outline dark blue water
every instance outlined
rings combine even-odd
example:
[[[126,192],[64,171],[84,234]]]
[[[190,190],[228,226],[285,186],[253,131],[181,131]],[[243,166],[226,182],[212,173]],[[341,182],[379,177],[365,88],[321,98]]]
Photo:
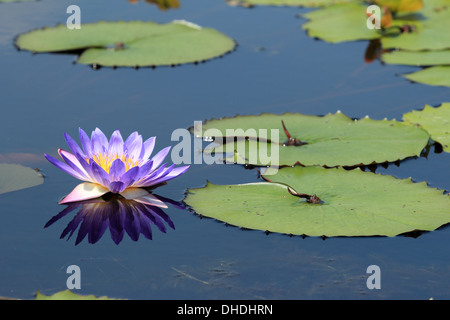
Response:
[[[45,223],[64,208],[56,202],[74,188],[78,181],[46,162],[43,153],[55,154],[59,147],[65,148],[64,131],[77,138],[78,126],[89,132],[99,126],[108,136],[117,128],[125,136],[136,130],[146,137],[157,135],[157,149],[176,144],[170,140],[173,129],[191,127],[194,121],[244,114],[295,112],[320,115],[339,110],[351,117],[391,118],[400,119],[403,113],[450,100],[450,89],[411,83],[398,75],[416,70],[409,67],[364,63],[365,41],[334,45],[309,38],[301,28],[304,20],[296,16],[305,9],[260,7],[249,9],[228,6],[223,0],[182,0],[180,9],[164,11],[145,3],[132,5],[125,1],[61,1],[43,0],[39,2],[0,4],[0,154],[25,153],[32,157],[15,161],[41,170],[46,176],[44,185],[0,195],[0,296],[31,299],[37,290],[49,294],[66,289],[67,267],[74,264],[81,267],[81,289],[77,293],[136,299],[427,299],[450,299],[449,228],[427,233],[415,239],[403,237],[335,238],[304,238],[242,230],[211,219],[201,219],[190,212],[170,207],[166,211],[176,227],[164,233],[154,230],[153,241],[142,237],[136,242],[126,237],[119,245],[114,244],[107,232],[95,245],[84,241],[75,247],[75,236],[68,240],[58,238],[72,218],[70,214],[44,230]],[[66,8],[71,4],[79,4],[83,23],[105,20],[149,20],[160,22],[182,19],[219,30],[238,41],[237,50],[223,57],[201,64],[138,70],[122,68],[93,70],[88,66],[73,64],[75,56],[18,52],[13,45],[14,37],[33,28],[63,23],[67,20]],[[182,201],[186,189],[204,186],[207,180],[219,184],[257,181],[257,171],[231,165],[193,165],[187,173],[158,190],[159,195]],[[433,187],[448,191],[450,155],[443,153],[435,154],[432,149],[428,157],[407,160],[377,172],[429,183]],[[366,285],[367,267],[374,264],[381,268],[381,290],[369,290]]]

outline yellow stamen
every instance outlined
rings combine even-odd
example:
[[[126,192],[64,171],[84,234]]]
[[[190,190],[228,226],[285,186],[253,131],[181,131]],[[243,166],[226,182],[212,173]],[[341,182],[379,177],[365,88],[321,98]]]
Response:
[[[94,155],[92,159],[93,160],[108,173],[109,173],[112,164],[116,159],[120,159],[125,165],[125,171],[127,171],[132,168],[139,165],[139,161],[135,161],[130,157],[129,157],[125,154],[109,154],[99,153],[95,155]],[[88,161],[89,164],[89,158],[87,161]]]

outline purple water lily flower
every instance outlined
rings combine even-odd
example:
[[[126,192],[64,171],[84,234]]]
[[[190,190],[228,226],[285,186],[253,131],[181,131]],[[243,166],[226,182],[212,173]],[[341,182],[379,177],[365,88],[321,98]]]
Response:
[[[97,198],[109,192],[119,194],[128,199],[138,198],[151,204],[155,201],[149,192],[142,188],[155,186],[177,177],[185,172],[190,166],[177,167],[173,164],[168,166],[163,162],[169,152],[170,147],[166,147],[150,158],[154,149],[156,137],[152,137],[143,142],[142,136],[135,131],[124,141],[118,129],[114,131],[109,141],[103,132],[97,128],[92,132],[91,139],[80,127],[79,132],[81,147],[66,133],[65,138],[72,153],[59,149],[58,152],[64,162],[60,161],[49,155],[45,154],[46,158],[54,165],[78,179],[86,182],[78,185],[72,192],[59,202],[60,204]]]

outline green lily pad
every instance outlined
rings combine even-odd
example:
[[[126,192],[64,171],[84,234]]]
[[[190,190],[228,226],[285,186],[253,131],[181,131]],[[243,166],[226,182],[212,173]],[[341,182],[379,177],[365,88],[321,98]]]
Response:
[[[450,222],[450,197],[437,189],[427,187],[426,183],[414,183],[409,179],[397,179],[391,176],[376,174],[355,169],[350,171],[341,168],[327,169],[319,167],[296,167],[282,168],[274,175],[265,176],[274,182],[263,182],[233,185],[216,185],[209,183],[203,188],[189,189],[184,202],[200,215],[216,219],[238,227],[286,234],[316,236],[393,236],[414,231],[430,231]],[[320,197],[321,203],[310,203],[290,193],[287,186],[298,192]]]
[[[449,78],[450,70],[450,66],[433,66],[416,72],[403,75],[406,78],[412,81],[425,84],[439,86],[443,86],[450,87],[450,76]]]
[[[55,27],[34,30],[20,35],[16,41],[16,46],[21,49],[36,52],[55,52],[82,51],[76,62],[82,64],[108,66],[140,67],[151,66],[174,65],[204,61],[221,56],[233,50],[236,44],[234,40],[214,29],[201,27],[183,20],[164,24],[160,24],[152,22],[132,21],[86,23],[81,25],[81,29],[70,30],[64,25],[59,25]]]
[[[450,48],[450,33],[441,31],[450,29],[450,0],[438,0],[434,2],[429,1],[424,3],[423,9],[417,12],[398,12],[390,27],[385,30],[368,29],[366,24],[368,18],[366,14],[367,3],[351,3],[328,6],[323,8],[303,15],[302,16],[310,20],[301,27],[307,31],[310,36],[319,38],[327,42],[336,43],[345,41],[366,40],[381,38],[382,44],[384,49],[399,49],[415,51],[424,50],[442,50]],[[404,25],[415,26],[415,31],[402,33],[397,28]],[[414,5],[412,8],[416,10]]]
[[[450,36],[448,32],[441,32],[450,28],[450,0],[436,0],[434,1],[424,1],[423,9],[414,14],[404,13],[397,15],[396,19],[400,19],[405,24],[415,27],[415,31],[397,34],[396,36],[386,37],[382,37],[382,44],[384,49],[399,49],[413,51],[438,50],[450,49]]]
[[[382,54],[382,60],[387,63],[420,66],[434,66],[429,68],[412,73],[403,76],[412,81],[430,85],[445,86],[450,86],[450,80],[448,76],[450,61],[450,33],[441,31],[450,29],[450,0],[437,0],[424,2],[424,7],[419,16],[410,19],[409,25],[415,26],[415,31],[407,33],[403,33],[393,37],[382,37],[381,42],[384,49],[389,49],[396,48],[397,50]]]
[[[56,293],[52,295],[44,295],[38,291],[35,298],[35,300],[118,300],[116,299],[109,298],[105,296],[97,297],[93,295],[82,295],[76,294],[71,291],[67,289],[68,290],[61,291]]]
[[[403,115],[403,120],[410,123],[419,125],[427,131],[430,135],[433,140],[441,144],[444,152],[450,152],[450,103],[442,103],[442,105],[438,107],[434,107],[426,105],[423,110],[419,111],[414,110],[410,112]]]
[[[235,153],[232,162],[262,166],[268,165],[267,161],[261,156],[267,149],[267,156],[271,158],[270,166],[301,164],[307,166],[317,165],[330,167],[339,166],[354,166],[397,161],[409,157],[418,156],[427,144],[429,139],[428,133],[420,128],[392,120],[374,120],[367,117],[355,121],[338,111],[337,113],[323,116],[313,116],[296,113],[274,114],[263,114],[256,116],[240,116],[206,121],[202,126],[202,131],[190,128],[196,137],[217,137],[216,141],[221,142],[221,137],[241,137],[235,141],[229,140],[217,146],[207,147],[204,151],[208,153]],[[301,145],[284,145],[288,138],[283,130],[282,120],[291,137],[307,144]],[[272,130],[276,130],[275,135],[271,136]]]
[[[347,41],[380,39],[382,50],[398,49],[396,51],[385,53],[381,56],[385,63],[421,66],[440,66],[404,76],[413,81],[431,85],[450,86],[449,76],[443,75],[449,70],[442,66],[450,64],[450,33],[442,30],[450,30],[450,0],[423,1],[411,0],[379,0],[375,2],[379,5],[386,5],[396,12],[395,17],[390,26],[380,30],[366,28],[367,18],[366,13],[367,3],[352,3],[330,6],[302,15],[310,20],[302,26],[306,29],[309,35],[331,43],[337,43]]]
[[[383,53],[381,57],[385,63],[403,65],[422,66],[445,65],[450,65],[450,50],[423,51],[415,51],[397,50],[391,52]]]
[[[436,14],[427,16],[421,16],[416,20],[404,21],[409,25],[414,25],[417,31],[402,33],[396,36],[382,38],[382,45],[384,49],[398,49],[414,51],[429,50],[444,50],[450,48],[450,32],[443,32],[443,30],[450,30],[450,6],[449,9],[444,10],[440,14]],[[402,19],[401,15],[398,19]]]
[[[303,24],[302,28],[307,30],[309,36],[318,38],[331,43],[337,43],[346,41],[365,40],[380,38],[380,33],[375,29],[368,29],[367,26],[366,6],[358,3],[348,3],[350,4],[345,4],[330,6],[302,15],[305,18],[309,20],[309,21]]]
[[[44,180],[43,175],[33,169],[18,164],[0,163],[0,194],[23,189],[28,188],[42,184]]]
[[[389,9],[390,11],[395,12],[412,12],[417,11],[423,8],[423,1],[421,0],[376,0],[374,1],[379,7],[383,6]]]

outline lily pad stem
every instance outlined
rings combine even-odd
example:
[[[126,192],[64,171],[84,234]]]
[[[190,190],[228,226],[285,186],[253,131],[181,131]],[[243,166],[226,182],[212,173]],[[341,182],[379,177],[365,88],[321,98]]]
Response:
[[[320,204],[324,202],[316,195],[311,195],[303,193],[299,193],[294,190],[289,186],[285,184],[280,182],[276,182],[276,183],[285,185],[287,188],[288,192],[292,195],[302,198],[305,198],[307,203],[318,204]],[[261,178],[268,182],[274,183],[273,182],[262,175],[261,174],[259,170],[257,170]]]
[[[288,139],[287,141],[282,144],[285,146],[301,146],[307,144],[307,142],[300,141],[299,139],[295,138],[293,138],[287,129],[285,125],[283,120],[281,120],[281,124],[282,122],[283,129]]]
[[[324,202],[318,197],[314,194],[315,195],[310,195],[303,193],[298,193],[290,188],[289,186],[288,188],[288,192],[292,195],[302,198],[305,198],[307,203],[319,204]]]

